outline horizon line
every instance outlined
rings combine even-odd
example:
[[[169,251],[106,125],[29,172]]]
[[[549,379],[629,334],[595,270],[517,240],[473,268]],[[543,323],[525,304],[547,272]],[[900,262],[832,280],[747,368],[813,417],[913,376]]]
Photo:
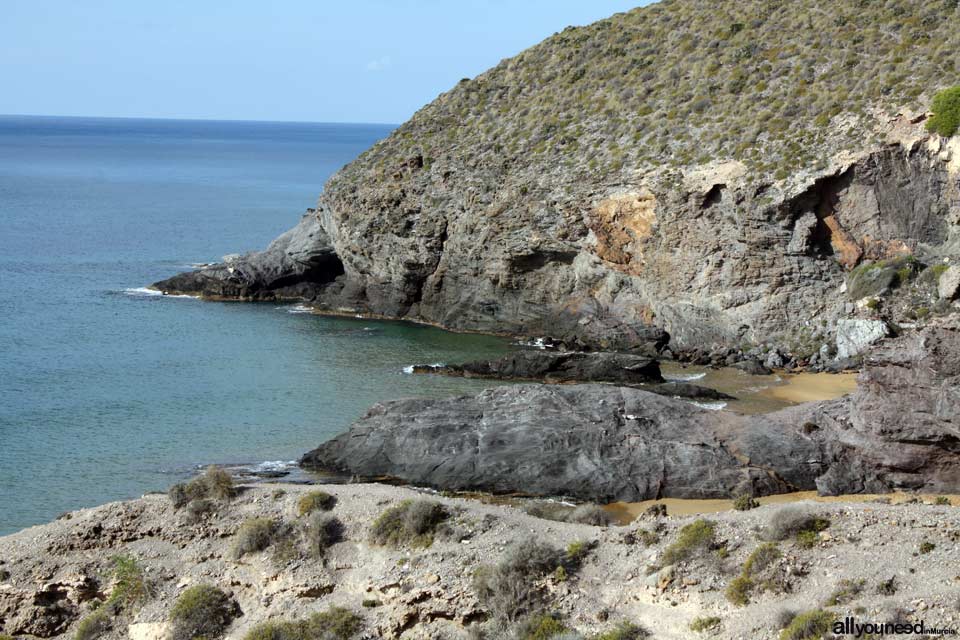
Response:
[[[243,118],[204,118],[182,117],[132,116],[102,116],[80,115],[34,114],[0,113],[0,118],[50,118],[116,120],[150,120],[190,122],[224,122],[278,124],[320,124],[343,125],[369,125],[398,127],[401,123],[349,121],[321,121],[299,120],[263,120]]]

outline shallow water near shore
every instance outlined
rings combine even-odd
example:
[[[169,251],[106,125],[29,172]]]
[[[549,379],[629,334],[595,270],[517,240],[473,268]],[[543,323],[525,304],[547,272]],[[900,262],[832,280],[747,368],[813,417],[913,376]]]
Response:
[[[165,121],[0,117],[0,220],[5,238],[0,274],[0,535],[53,519],[61,512],[163,489],[207,463],[240,464],[260,472],[285,470],[305,452],[344,429],[376,401],[405,396],[438,396],[476,391],[490,382],[402,374],[403,367],[413,363],[496,357],[512,347],[507,340],[488,336],[458,335],[412,324],[314,316],[294,305],[213,303],[157,295],[144,285],[232,252],[257,249],[297,222],[328,176],[390,130],[389,126]]]
[[[715,369],[707,367],[670,362],[662,362],[661,367],[664,377],[671,381],[680,381],[712,388],[733,396],[735,400],[703,402],[708,408],[727,410],[745,414],[767,413],[805,402],[835,399],[856,390],[856,373],[802,373],[792,374],[778,371],[766,376],[749,375],[738,369],[729,367]]]

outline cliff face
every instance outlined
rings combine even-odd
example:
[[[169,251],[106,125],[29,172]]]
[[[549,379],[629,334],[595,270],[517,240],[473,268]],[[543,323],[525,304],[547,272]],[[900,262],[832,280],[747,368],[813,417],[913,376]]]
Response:
[[[300,228],[323,227],[312,244],[337,258],[272,284],[251,269],[239,269],[237,297],[283,297],[313,300],[321,307],[421,320],[453,328],[549,335],[586,346],[625,349],[689,349],[768,342],[785,347],[832,336],[836,320],[857,310],[844,288],[851,272],[862,263],[913,254],[926,267],[960,254],[960,142],[925,136],[923,111],[935,89],[951,80],[960,36],[948,26],[960,16],[954,6],[941,2],[838,3],[700,2],[689,0],[655,4],[586,27],[567,30],[449,91],[329,180],[318,206]],[[157,284],[160,289],[219,295],[222,272],[210,270]],[[290,289],[291,279],[307,285]]]

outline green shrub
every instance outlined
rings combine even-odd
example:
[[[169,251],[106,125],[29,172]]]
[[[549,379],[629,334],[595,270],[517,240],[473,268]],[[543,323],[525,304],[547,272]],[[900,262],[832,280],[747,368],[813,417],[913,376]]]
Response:
[[[306,621],[306,638],[318,638],[336,640],[349,640],[358,634],[363,629],[363,619],[351,610],[341,607],[333,606],[326,611],[314,614]]]
[[[715,523],[704,519],[699,519],[682,527],[676,540],[665,549],[662,560],[662,565],[668,565],[689,559],[698,553],[709,548],[715,544]]]
[[[272,543],[277,526],[276,522],[269,518],[252,518],[245,521],[239,528],[234,536],[232,551],[234,557],[238,559],[247,554],[264,550]]]
[[[536,612],[543,596],[533,582],[562,568],[565,560],[563,553],[551,546],[532,539],[524,539],[508,546],[497,565],[482,565],[474,572],[473,585],[479,600],[497,621],[514,622],[523,616]]]
[[[690,623],[689,628],[695,632],[701,632],[716,629],[720,626],[722,620],[718,617],[713,616],[709,617],[697,617]]]
[[[592,544],[583,540],[570,543],[566,550],[566,559],[570,564],[578,565],[583,561],[592,548]]]
[[[725,591],[725,596],[730,603],[739,606],[744,606],[749,603],[749,598],[754,585],[752,578],[746,574],[741,574],[732,580]]]
[[[192,500],[207,499],[227,500],[234,496],[235,489],[232,477],[229,473],[218,467],[210,465],[202,475],[195,478],[186,483],[179,483],[172,486],[168,491],[168,495],[174,507],[178,509],[186,505]]]
[[[944,137],[952,137],[960,128],[960,85],[939,91],[934,97],[932,104],[933,115],[926,123],[927,130],[938,134]]]
[[[759,502],[754,499],[750,494],[741,494],[734,499],[733,506],[734,510],[743,511],[750,510],[760,506]]]
[[[333,515],[322,513],[312,513],[306,527],[306,539],[311,552],[320,556],[324,555],[328,548],[342,539],[344,527],[341,521]]]
[[[254,627],[244,636],[244,640],[349,640],[355,637],[361,630],[363,626],[363,619],[348,609],[337,607],[332,607],[326,611],[314,614],[308,619],[297,621],[270,621],[258,624]]]
[[[816,532],[808,530],[797,532],[796,537],[796,543],[798,547],[805,549],[810,549],[816,546],[817,542],[819,541],[819,537]]]
[[[785,507],[774,512],[769,521],[766,532],[768,538],[774,540],[784,540],[789,537],[795,536],[802,532],[811,532],[815,533],[825,530],[831,522],[826,518],[815,515],[795,507]]]
[[[937,496],[933,504],[937,505],[948,506],[952,504],[949,498],[945,496]]]
[[[569,630],[558,618],[545,614],[532,617],[521,624],[516,636],[521,640],[548,640]]]
[[[371,526],[371,539],[375,544],[393,546],[427,547],[432,544],[434,535],[438,528],[449,516],[447,509],[440,503],[423,500],[406,500],[384,511]]]
[[[80,622],[76,631],[75,640],[95,640],[99,638],[109,631],[112,627],[112,619],[110,614],[110,610],[106,607],[102,607],[83,618]]]
[[[179,596],[170,612],[170,640],[193,640],[200,638],[211,640],[221,637],[223,633],[237,614],[237,607],[231,597],[218,588],[208,585],[197,585],[187,589]]]
[[[112,560],[113,565],[112,576],[116,582],[108,602],[118,604],[125,607],[131,607],[146,600],[151,594],[142,568],[134,557],[127,555],[117,555]]]
[[[774,543],[763,543],[756,548],[748,557],[743,568],[744,575],[756,575],[781,557],[781,553]]]
[[[780,633],[780,640],[818,640],[826,634],[831,632],[835,617],[833,613],[823,610],[813,610],[797,614],[787,627]]]
[[[842,579],[835,590],[827,600],[827,606],[837,606],[847,604],[856,598],[863,590],[865,583],[863,579],[854,580],[852,579]]]
[[[383,604],[379,600],[373,599],[364,599],[361,604],[365,608],[375,608],[380,606]]]
[[[643,640],[650,637],[650,632],[638,625],[625,622],[619,625],[615,628],[609,631],[601,633],[591,637],[591,640]]]
[[[919,547],[919,554],[926,554],[934,550],[937,546],[933,543],[928,541],[923,541]]]
[[[186,506],[186,512],[191,522],[198,522],[210,514],[216,511],[216,502],[212,500],[204,498],[197,498],[189,501]]]
[[[605,510],[601,506],[594,504],[585,504],[576,507],[566,515],[564,519],[568,522],[598,526],[608,526],[614,523],[613,517]]]
[[[323,491],[312,491],[302,496],[298,501],[298,514],[301,516],[308,514],[316,510],[328,511],[333,509],[336,504],[337,500],[333,495]]]

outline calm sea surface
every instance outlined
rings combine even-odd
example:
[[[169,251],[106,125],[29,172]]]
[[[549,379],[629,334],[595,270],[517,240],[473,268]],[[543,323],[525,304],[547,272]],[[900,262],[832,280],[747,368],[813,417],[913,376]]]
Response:
[[[402,396],[454,394],[474,390],[490,383],[402,373],[404,365],[496,355],[509,347],[503,340],[489,337],[457,335],[409,324],[323,318],[301,313],[289,305],[212,303],[147,295],[142,286],[228,253],[257,249],[294,224],[315,199],[326,177],[392,129],[384,125],[361,125],[0,117],[0,535],[51,519],[64,511],[162,489],[204,463],[249,464],[290,461],[346,427],[375,401]]]

